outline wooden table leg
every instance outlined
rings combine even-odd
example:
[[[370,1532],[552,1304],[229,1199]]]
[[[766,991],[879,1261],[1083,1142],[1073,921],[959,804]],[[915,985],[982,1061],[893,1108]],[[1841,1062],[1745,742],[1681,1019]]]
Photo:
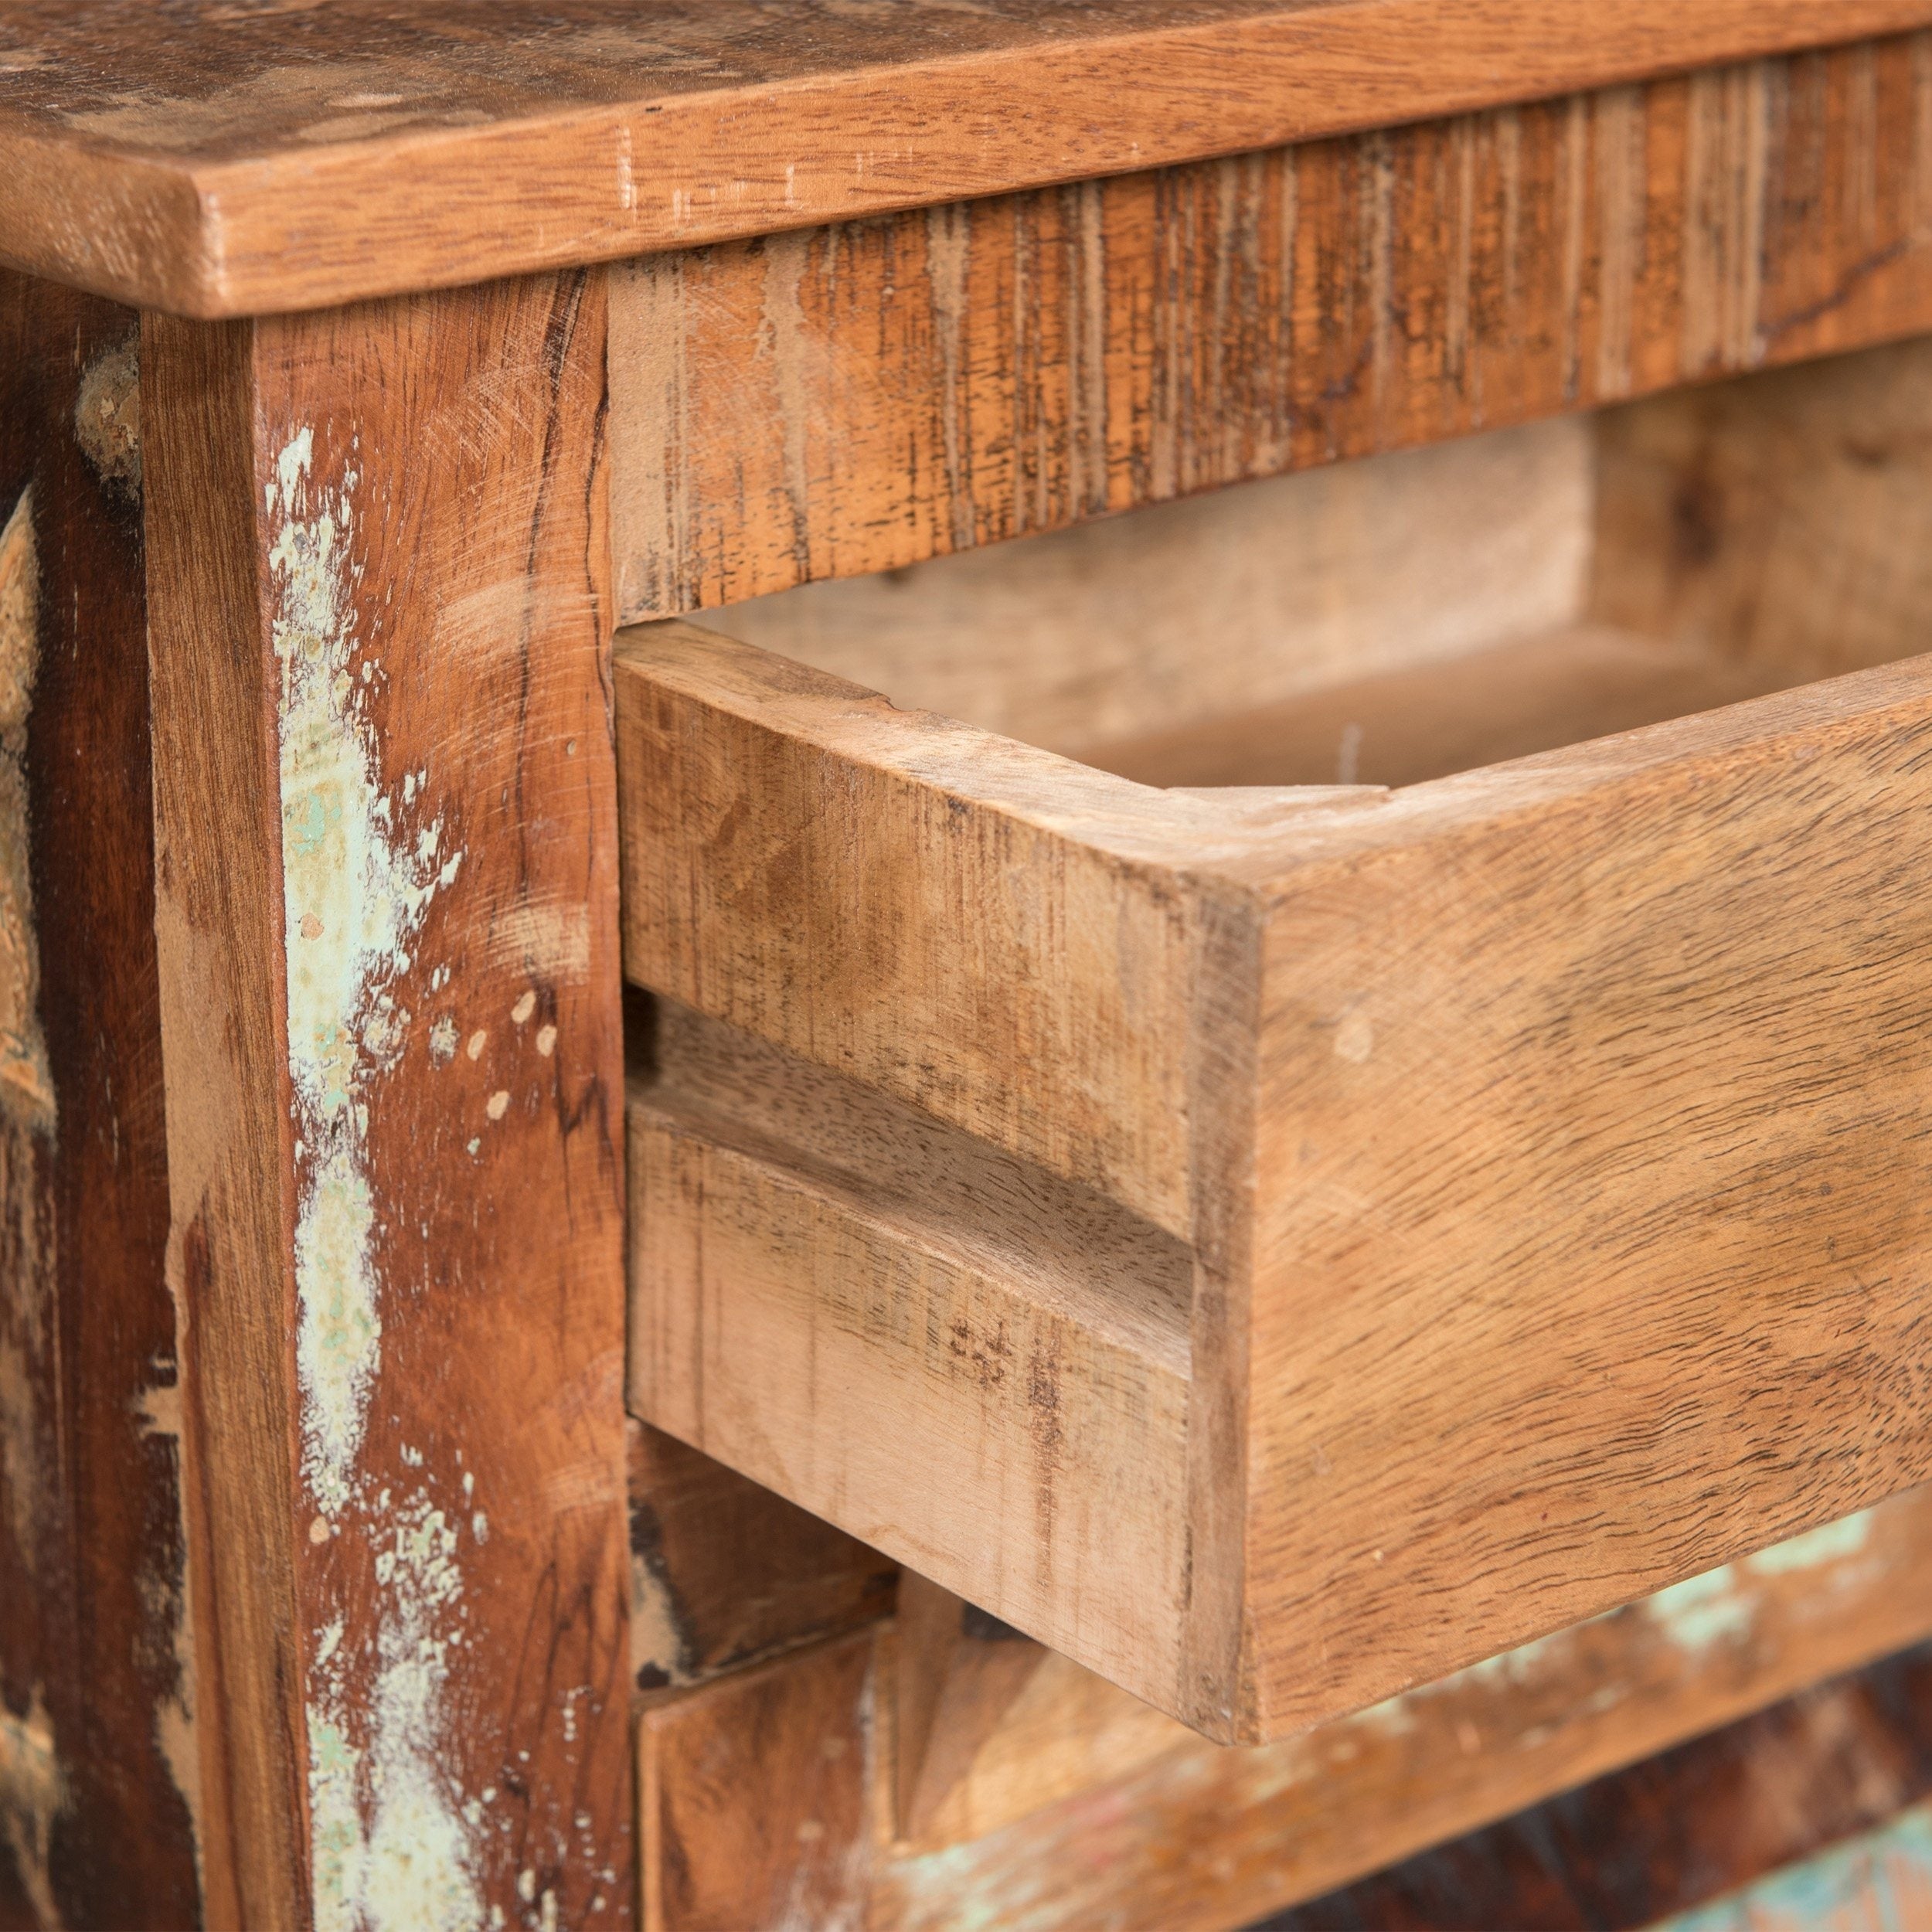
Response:
[[[212,1923],[377,1929],[625,1923],[631,1911],[621,1390],[621,1040],[603,449],[604,294],[595,274],[564,275],[314,315],[216,325],[148,317],[142,333],[160,950],[175,1281],[182,1309],[206,1880]]]
[[[192,1925],[199,1913],[192,1825],[192,1666],[184,1633],[175,1311],[163,1274],[168,1210],[156,958],[134,314],[81,293],[0,272],[0,1926]]]

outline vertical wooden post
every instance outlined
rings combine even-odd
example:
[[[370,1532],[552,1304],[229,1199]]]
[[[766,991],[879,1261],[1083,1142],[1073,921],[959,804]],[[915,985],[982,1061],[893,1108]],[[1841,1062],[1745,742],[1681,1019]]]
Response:
[[[168,1215],[153,905],[135,316],[109,302],[0,272],[0,1925],[192,1924],[199,1911],[191,1815],[196,1781],[189,1730],[193,1683],[185,1637],[174,1315],[162,1268]]]
[[[631,1912],[621,1372],[621,1042],[603,441],[604,314],[601,277],[573,274],[325,313],[214,326],[149,317],[143,330],[160,949],[176,1287],[182,1302],[198,1634],[219,1686],[203,1702],[202,1744],[210,1919],[250,1930],[623,1924]]]

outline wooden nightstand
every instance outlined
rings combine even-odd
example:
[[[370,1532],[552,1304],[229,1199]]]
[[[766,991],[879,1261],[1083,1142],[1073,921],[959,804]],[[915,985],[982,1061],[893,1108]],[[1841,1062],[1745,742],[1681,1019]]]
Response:
[[[1230,1927],[1932,1631],[1932,0],[1413,0],[422,5],[0,1],[0,1906],[32,1923],[343,1927]]]

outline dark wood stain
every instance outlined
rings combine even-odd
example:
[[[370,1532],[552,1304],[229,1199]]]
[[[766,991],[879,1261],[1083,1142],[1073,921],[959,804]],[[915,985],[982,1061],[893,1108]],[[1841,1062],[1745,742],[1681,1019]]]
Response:
[[[0,1700],[16,1716],[43,1696],[67,1794],[53,1823],[47,1877],[60,1918],[70,1926],[200,1922],[191,1815],[160,1745],[157,1713],[182,1697],[183,1547],[179,1440],[167,1414],[176,1388],[175,1312],[163,1274],[168,1216],[154,915],[145,587],[139,499],[97,474],[75,439],[79,386],[100,359],[124,349],[135,318],[112,304],[0,272],[0,493],[9,505],[32,482],[42,582],[39,672],[27,735],[32,873],[43,965],[40,1010],[57,1105],[55,1138],[9,1131],[8,1162],[31,1163],[40,1292],[51,1298],[47,1352],[32,1362],[52,1479],[29,1506],[43,1533],[31,1572],[0,1519]],[[17,1923],[0,1879],[0,1923]],[[18,1265],[24,1230],[12,1227],[8,1244]]]

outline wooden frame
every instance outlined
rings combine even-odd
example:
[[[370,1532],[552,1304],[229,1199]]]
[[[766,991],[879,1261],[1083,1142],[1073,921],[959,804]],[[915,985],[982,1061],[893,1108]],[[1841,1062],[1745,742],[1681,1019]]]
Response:
[[[763,5],[656,8],[646,42],[600,1],[499,11],[479,39],[461,9],[171,12],[0,0],[0,259],[95,293],[8,277],[0,315],[0,1240],[30,1290],[0,1309],[0,1915],[319,1927],[399,1917],[619,1921],[632,1909],[628,1723],[643,1730],[646,1915],[700,1923],[709,1876],[666,1887],[667,1820],[703,1819],[700,1740],[714,1719],[787,1774],[835,1764],[821,1816],[792,1788],[787,1842],[736,1825],[736,1863],[831,1899],[864,1811],[891,1559],[658,1431],[633,1430],[627,1497],[611,628],[1931,328],[1932,11],[1921,0],[1575,9],[1528,0],[1152,1],[875,21]],[[1373,1539],[1376,1472],[1429,1434],[1311,1383],[1302,1422],[1271,1435],[1250,1393],[1381,1343],[1306,1305],[1282,1251],[1388,1278],[1388,1230],[1253,1219],[1243,1165],[1299,1158],[1260,1100],[1302,1085],[1333,1101],[1422,1066],[1415,1014],[1296,1014],[1375,963],[1349,929],[1411,924],[1393,951],[1459,997],[1447,882],[1519,894],[1588,973],[1546,839],[1621,811],[1651,885],[1700,842],[1845,835],[1790,885],[1688,883],[1666,909],[1726,945],[1755,911],[1818,909],[1797,955],[1733,951],[1738,971],[1818,995],[1768,1049],[1723,1040],[1737,1009],[1692,998],[1681,1030],[1740,1119],[1755,1068],[1836,1043],[1873,1013],[1913,1035],[1911,896],[1872,855],[1905,801],[1925,696],[1910,672],[1393,807],[1342,798],[1288,821],[1273,805],[1167,801],[982,731],[947,736],[743,647],[666,637],[621,676],[640,743],[682,717],[753,747],[804,799],[843,787],[914,869],[981,834],[1058,908],[1138,920],[1160,969],[1133,993],[1084,1006],[1087,989],[987,983],[1024,996],[1059,1076],[1104,1077],[1039,1110],[997,1090],[1011,1043],[971,1002],[928,998],[912,1053],[842,987],[835,929],[798,980],[808,1026],[730,951],[767,880],[704,931],[638,912],[641,1175],[674,1208],[640,1235],[632,1400],[1223,1733],[1273,1730],[1539,1628],[1906,1481],[1923,1464],[1909,1379],[1910,1209],[1872,1192],[1810,1196],[1794,1226],[1841,1243],[1765,1334],[1818,1343],[1812,1406],[1723,1347],[1702,1367],[1708,1391],[1750,1384],[1763,1468],[1743,1470],[1703,1418],[1671,1410],[1648,1449],[1628,1383],[1583,1425],[1634,1485],[1661,1441],[1709,1477],[1679,1516],[1638,1522],[1634,1490],[1585,1508],[1581,1459],[1510,1487],[1470,1544],[1448,1480],[1400,1519],[1419,1531],[1398,1553]],[[779,1464],[827,1423],[803,1413],[796,1443],[750,1440],[726,1360],[702,1399],[672,1372],[715,1283],[672,1266],[702,1216],[753,1209],[965,1307],[929,1366],[967,1393],[951,1413],[986,1457],[928,1522],[883,1523],[835,1458]],[[1617,622],[1679,643],[1715,637],[1766,685],[1794,681],[1816,611],[1787,592],[1767,607],[1747,560],[1823,528],[1753,495],[1768,468],[1724,403],[1673,417],[1714,484],[1689,570],[1626,579]],[[934,1833],[1036,1653],[907,1645],[903,1800]],[[667,906],[760,838],[778,883],[803,835],[727,773],[638,777],[668,836],[632,847]],[[986,1471],[1133,1468],[1145,1519],[1000,1521]],[[1021,1889],[1053,1852],[1064,1792],[996,1832]],[[1685,1355],[1744,1278],[1738,1253],[1697,1277],[1668,1331]],[[957,906],[901,957],[862,963],[970,982]],[[1874,1079],[1861,1127],[1873,1142],[1917,1117],[1909,1054]],[[1156,1723],[1089,1679],[1065,1709],[1094,1739]],[[1466,1630],[1428,1593],[1463,1590],[1468,1549],[1506,1543]],[[1393,1109],[1379,1158],[1470,1171]],[[1583,1110],[1637,1077],[1600,1058],[1552,1090]],[[1872,1425],[1849,1392],[1858,1352],[1886,1365]],[[1165,1774],[1133,1786],[1175,1829],[1196,1830]],[[1287,1604],[1292,1573],[1343,1576],[1324,1604]],[[1887,655],[1883,612],[1830,668]],[[900,1867],[930,1918],[944,1865]],[[1279,1506],[1292,1485],[1330,1485],[1326,1515]],[[1760,1148],[1793,1186],[1804,1162],[1774,1135]],[[1683,451],[1633,438],[1633,475]],[[1562,1578],[1570,1533],[1602,1571]]]

